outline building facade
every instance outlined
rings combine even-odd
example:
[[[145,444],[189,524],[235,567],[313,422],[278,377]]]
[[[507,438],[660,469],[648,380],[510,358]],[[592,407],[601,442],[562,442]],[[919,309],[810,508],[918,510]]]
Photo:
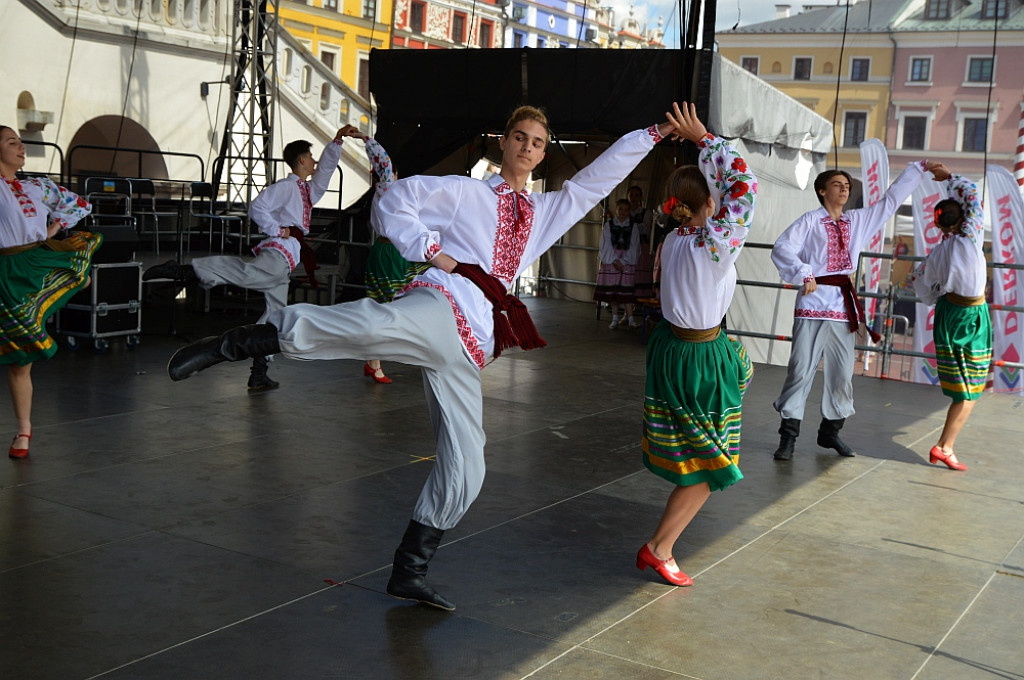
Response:
[[[955,170],[980,178],[985,162],[1012,167],[1024,73],[1024,4],[1019,0],[866,0],[847,6],[811,7],[791,17],[787,6],[779,6],[779,18],[717,35],[721,53],[835,123],[833,164],[860,176],[859,142],[871,137],[885,141],[894,167],[924,156],[946,162]]]
[[[504,24],[503,8],[494,0],[484,0],[477,2],[462,0],[394,0],[392,47],[413,49],[486,48],[498,48],[504,46],[502,29]]]
[[[368,102],[370,98],[369,83],[369,52],[374,48],[386,49],[390,46],[393,5],[391,0],[278,0],[277,10],[280,24],[314,55],[335,75]]]

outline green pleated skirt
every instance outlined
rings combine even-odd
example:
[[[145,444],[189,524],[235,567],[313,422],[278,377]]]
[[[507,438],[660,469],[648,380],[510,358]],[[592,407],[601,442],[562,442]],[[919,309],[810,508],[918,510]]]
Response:
[[[723,333],[713,341],[702,343],[687,342],[677,338],[668,322],[662,321],[652,333],[647,350],[647,371],[643,423],[643,463],[653,473],[679,486],[686,486],[707,482],[712,490],[722,490],[744,477],[738,467],[740,446],[742,397],[752,376],[752,366],[743,346]]]
[[[937,371],[942,392],[955,401],[977,400],[985,388],[992,358],[993,334],[988,305],[984,304],[970,307],[962,307],[949,302],[943,297],[937,301],[934,318],[933,337],[937,360]]]
[[[24,365],[49,358],[57,351],[57,343],[46,331],[45,325],[48,318],[67,303],[70,298],[87,284],[93,255],[102,242],[102,236],[83,232],[77,232],[62,241],[46,241],[28,248],[12,248],[0,256],[0,364],[13,364]]]
[[[386,240],[377,239],[371,247],[366,265],[365,284],[367,288],[367,296],[378,302],[385,303],[392,301],[396,295],[408,285],[415,276],[429,268],[430,263],[410,263],[403,258],[393,244]]]

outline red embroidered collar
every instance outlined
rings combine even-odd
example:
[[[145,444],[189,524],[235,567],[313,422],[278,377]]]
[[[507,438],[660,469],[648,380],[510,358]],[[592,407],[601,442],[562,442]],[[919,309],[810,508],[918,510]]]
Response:
[[[509,183],[499,175],[494,175],[492,181],[497,180],[497,183],[493,185],[494,191],[499,195],[512,194],[516,194],[519,198],[527,200],[533,206],[533,200],[528,189],[525,188],[518,192],[514,192]]]
[[[676,231],[678,235],[683,236],[698,234],[704,230],[704,225],[692,225],[690,226],[680,226]]]

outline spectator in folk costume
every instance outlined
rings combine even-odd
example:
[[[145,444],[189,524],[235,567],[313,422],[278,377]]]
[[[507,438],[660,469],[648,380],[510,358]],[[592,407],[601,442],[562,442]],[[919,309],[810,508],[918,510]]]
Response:
[[[267,236],[252,249],[254,260],[233,256],[212,256],[192,259],[191,264],[182,265],[173,259],[150,268],[143,274],[143,280],[166,278],[188,284],[196,280],[203,289],[228,284],[264,293],[266,309],[257,323],[263,323],[271,312],[287,306],[290,273],[301,261],[311,282],[315,286],[315,255],[303,238],[308,234],[312,208],[329,188],[330,180],[339,163],[343,137],[364,137],[355,126],[349,125],[338,130],[333,141],[324,148],[319,161],[313,160],[310,142],[303,140],[290,141],[283,149],[283,156],[292,173],[264,189],[252,202],[248,211],[249,216]],[[253,360],[247,386],[249,392],[261,392],[279,388],[279,383],[268,377],[268,358],[256,355]]]
[[[910,164],[891,185],[882,199],[870,207],[844,211],[850,193],[851,177],[843,170],[828,170],[818,175],[813,185],[821,207],[802,215],[780,235],[773,248],[771,258],[784,281],[799,286],[794,314],[792,347],[785,383],[773,406],[781,414],[780,443],[773,455],[776,460],[792,459],[806,403],[819,362],[823,362],[824,385],[821,406],[822,419],[817,434],[817,445],[835,450],[841,456],[852,457],[856,453],[838,436],[847,418],[855,413],[852,383],[855,343],[859,333],[868,333],[876,343],[881,337],[867,326],[863,305],[857,297],[850,277],[871,237],[917,187],[927,171],[939,164],[922,161]]]
[[[644,465],[653,473],[675,484],[653,537],[637,552],[637,568],[651,567],[670,584],[687,587],[693,580],[676,565],[672,546],[713,491],[724,489],[743,478],[739,468],[742,398],[753,372],[744,348],[724,333],[721,323],[732,300],[737,280],[735,264],[751,227],[757,190],[756,179],[729,142],[708,133],[692,105],[684,105],[677,130],[681,136],[699,145],[699,166],[678,167],[665,182],[669,201],[681,224],[666,236],[661,249],[661,295],[663,320],[654,330],[648,344],[642,444]]]
[[[614,330],[619,326],[621,319],[618,312],[619,304],[624,307],[629,327],[634,328],[638,326],[633,316],[634,303],[636,299],[634,286],[635,280],[635,265],[640,248],[639,243],[639,233],[629,214],[629,200],[620,198],[617,203],[615,216],[608,220],[603,227],[599,251],[601,261],[594,297],[595,301],[608,303],[612,310],[612,317],[609,328]]]
[[[640,299],[652,298],[654,294],[653,280],[654,248],[652,241],[653,213],[643,205],[643,191],[640,186],[634,185],[628,189],[629,212],[630,218],[639,234],[639,249],[635,266],[635,298]]]
[[[503,156],[501,172],[484,181],[462,176],[437,177],[417,176],[397,180],[378,202],[373,224],[409,262],[429,262],[432,266],[414,279],[406,291],[386,306],[367,299],[332,306],[294,305],[272,313],[265,324],[238,327],[183,348],[172,357],[167,370],[172,379],[181,380],[218,363],[277,353],[296,359],[364,359],[370,355],[422,367],[427,403],[437,440],[436,459],[396,553],[387,593],[450,611],[456,606],[426,582],[427,569],[446,531],[456,526],[480,491],[485,475],[481,369],[508,347],[536,348],[544,346],[523,304],[508,292],[517,276],[616,187],[665,135],[675,134],[678,104],[665,122],[625,135],[556,191],[532,195],[525,188],[531,173],[544,158],[550,133],[545,115],[534,107],[522,107],[513,112],[499,141]]]
[[[933,335],[940,385],[943,393],[952,399],[939,440],[930,451],[930,463],[943,463],[953,470],[966,471],[968,466],[958,460],[953,445],[985,386],[992,357],[993,331],[985,298],[986,262],[983,250],[983,212],[976,185],[962,176],[950,173],[943,164],[933,171],[938,181],[948,180],[950,198],[940,201],[934,208],[935,225],[943,232],[943,239],[916,268],[913,283],[916,293],[926,305],[935,305]]]
[[[54,356],[58,344],[46,331],[47,319],[66,304],[74,294],[88,286],[92,257],[102,242],[102,236],[79,231],[62,240],[55,238],[91,213],[91,206],[83,199],[47,178],[18,178],[16,173],[25,165],[25,145],[14,129],[0,125],[0,236],[0,363],[7,365],[8,385],[17,426],[16,434],[9,449],[10,459],[28,458],[32,433],[31,415],[33,392],[31,373],[33,363]]]

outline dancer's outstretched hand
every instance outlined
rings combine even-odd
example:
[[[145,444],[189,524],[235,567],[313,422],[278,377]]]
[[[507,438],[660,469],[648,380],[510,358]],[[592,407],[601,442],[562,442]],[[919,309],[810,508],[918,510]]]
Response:
[[[681,107],[679,103],[673,103],[673,112],[666,112],[666,117],[673,126],[675,135],[682,138],[687,139],[696,143],[707,134],[707,129],[697,116],[695,104],[683,102]]]

